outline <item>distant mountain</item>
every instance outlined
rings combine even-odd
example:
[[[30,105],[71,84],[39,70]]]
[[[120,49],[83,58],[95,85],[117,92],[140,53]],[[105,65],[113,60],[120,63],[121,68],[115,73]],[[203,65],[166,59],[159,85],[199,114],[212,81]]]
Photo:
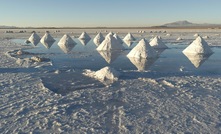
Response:
[[[5,29],[16,28],[18,27],[12,26],[10,26],[0,25],[0,28],[3,29]]]
[[[217,26],[221,26],[221,24],[210,24],[206,23],[202,24],[193,23],[185,20],[183,21],[178,21],[170,23],[168,23],[161,26],[168,27],[204,27],[213,26],[211,27]]]

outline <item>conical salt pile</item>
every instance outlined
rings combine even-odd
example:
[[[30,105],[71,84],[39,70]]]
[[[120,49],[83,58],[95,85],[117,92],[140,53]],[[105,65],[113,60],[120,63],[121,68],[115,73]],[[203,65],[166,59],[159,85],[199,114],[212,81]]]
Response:
[[[144,58],[148,59],[151,58],[155,58],[157,57],[157,53],[156,52],[149,44],[145,39],[141,39],[143,40],[139,41],[139,43],[131,50],[127,56],[128,57],[140,58]]]
[[[201,37],[199,35],[187,48],[183,50],[183,53],[187,53],[198,54],[203,54],[208,55],[206,54],[211,54],[213,53],[206,41]]]
[[[75,43],[74,41],[69,35],[65,34],[60,40],[58,43],[58,46],[66,53],[70,52],[74,47],[76,45],[76,41]]]
[[[153,48],[164,49],[168,48],[157,35],[153,40],[149,43]]]
[[[79,39],[85,39],[90,40],[91,39],[89,35],[85,32],[84,32],[80,35]]]
[[[136,40],[131,33],[128,33],[123,40],[126,41],[135,41]]]
[[[104,35],[103,37],[102,33],[98,33],[95,37],[93,41],[95,44],[96,46],[97,44],[97,46],[101,44],[104,39]]]
[[[113,32],[109,32],[105,37],[105,39],[111,35],[112,36],[115,34]]]
[[[198,37],[200,35],[197,33],[193,35],[195,36],[193,37]]]
[[[113,36],[120,44],[123,44],[123,42],[121,38],[115,33]]]
[[[34,32],[33,34],[32,32],[32,34],[29,38],[28,40],[34,45],[36,46],[40,41],[41,38]]]
[[[105,38],[105,39],[97,48],[98,51],[102,51],[103,50],[107,51],[114,50],[122,50],[123,48],[122,44],[120,44],[111,34],[109,35]]]
[[[108,80],[113,81],[117,81],[120,75],[119,71],[118,73],[114,68],[107,67],[105,67],[95,72],[95,78],[101,81],[105,81]]]
[[[43,37],[42,37],[40,41],[45,47],[49,49],[55,41],[55,40],[47,31]]]
[[[157,59],[157,58],[152,59],[148,59],[148,60],[143,58],[139,58],[138,60],[138,58],[128,57],[128,58],[131,62],[131,63],[135,65],[138,70],[141,71],[147,70]]]

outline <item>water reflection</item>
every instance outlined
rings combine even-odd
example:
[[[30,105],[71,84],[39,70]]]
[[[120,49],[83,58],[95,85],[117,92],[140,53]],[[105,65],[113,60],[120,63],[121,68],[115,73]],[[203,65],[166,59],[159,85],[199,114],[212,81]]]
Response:
[[[139,71],[143,71],[148,70],[148,69],[158,58],[151,59],[139,58],[128,57],[128,58],[132,64],[134,64]]]
[[[44,48],[50,49],[50,48],[53,44],[55,41],[56,40],[52,41],[41,41],[41,43],[46,47]]]
[[[197,54],[187,53],[183,53],[190,61],[196,68],[199,68],[212,54],[207,55],[203,54]]]
[[[87,45],[90,40],[91,39],[81,39],[79,38],[80,43],[85,46]]]
[[[124,42],[128,47],[132,46],[133,42],[133,41],[128,40],[124,40]]]
[[[74,41],[69,35],[65,34],[60,40],[58,43],[58,45],[60,48],[64,53],[68,53],[76,46],[76,42],[74,42]]]
[[[46,32],[44,36],[41,38],[40,42],[48,49],[52,46],[55,41],[55,39],[48,33],[50,32]]]
[[[116,60],[119,55],[120,57],[121,51],[120,50],[116,50],[114,51],[98,51],[100,55],[104,58],[106,62],[110,64],[111,63],[115,60]]]

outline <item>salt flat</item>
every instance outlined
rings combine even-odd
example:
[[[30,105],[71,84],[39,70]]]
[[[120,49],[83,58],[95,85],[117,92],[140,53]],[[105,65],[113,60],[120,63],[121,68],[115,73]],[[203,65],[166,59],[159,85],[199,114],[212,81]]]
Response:
[[[117,33],[121,39],[129,32],[133,34],[135,38],[145,38],[149,39],[155,36],[161,36],[166,43],[178,43],[190,44],[195,38],[193,35],[197,33],[202,36],[209,36],[206,40],[210,46],[221,47],[221,38],[219,29],[162,29],[149,29],[144,33],[138,33],[141,29],[111,29],[106,30],[94,29],[75,30],[71,29],[62,30],[58,33],[52,33],[56,30],[47,29],[45,30],[33,29],[27,30],[27,33],[15,33],[17,30],[13,29],[14,33],[3,33],[5,31],[0,29],[0,53],[1,57],[0,62],[0,128],[1,133],[79,133],[219,133],[221,130],[221,77],[220,70],[211,70],[211,72],[205,74],[185,73],[160,73],[148,71],[141,72],[136,70],[120,70],[121,76],[117,82],[109,86],[104,85],[100,82],[81,74],[83,70],[72,68],[58,70],[59,78],[54,72],[43,67],[35,68],[35,65],[29,68],[16,64],[14,59],[4,55],[8,51],[33,47],[12,42],[10,39],[20,38],[26,39],[30,36],[30,32],[34,30],[42,37],[46,31],[50,31],[51,35],[56,38],[61,38],[66,32],[72,37],[78,38],[84,30],[93,38],[99,31],[105,36],[110,31]],[[66,90],[65,86],[76,88],[76,90],[70,91],[64,94],[60,94],[55,92],[47,86],[45,80],[47,80]],[[221,60],[211,61],[214,62],[219,66],[217,68],[221,67]],[[185,71],[185,68],[180,68],[180,72]],[[62,81],[63,75],[67,80]],[[177,41],[180,36],[183,40]],[[47,78],[44,74],[50,74]],[[167,36],[168,32],[172,36]],[[161,33],[166,30],[167,33]]]

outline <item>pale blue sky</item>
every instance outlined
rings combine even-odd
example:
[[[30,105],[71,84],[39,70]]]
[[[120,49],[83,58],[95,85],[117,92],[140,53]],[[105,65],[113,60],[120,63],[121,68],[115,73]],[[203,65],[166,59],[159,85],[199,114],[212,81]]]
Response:
[[[95,26],[150,26],[159,25],[170,22],[182,20],[187,20],[196,23],[210,23],[221,24],[221,0],[0,0],[0,25],[23,26],[34,26],[38,27],[47,26],[70,26],[75,27],[82,26],[80,27]]]

